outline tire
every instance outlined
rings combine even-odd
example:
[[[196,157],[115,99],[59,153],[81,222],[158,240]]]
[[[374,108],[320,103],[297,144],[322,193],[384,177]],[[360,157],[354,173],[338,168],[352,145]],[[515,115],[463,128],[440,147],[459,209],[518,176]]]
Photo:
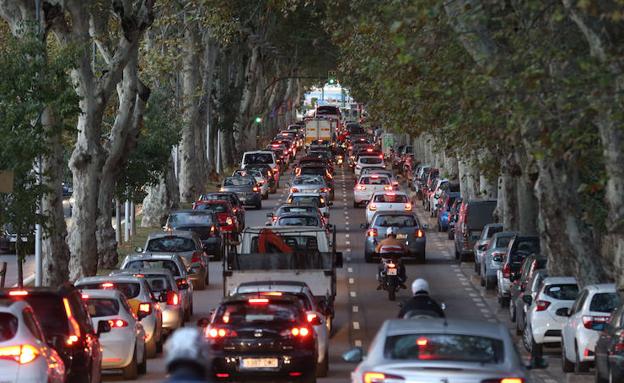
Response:
[[[156,352],[159,354],[163,352],[163,348],[164,342],[163,335],[161,335],[161,339],[156,343]]]
[[[128,366],[124,367],[122,372],[123,376],[124,379],[129,380],[133,380],[137,379],[138,375],[138,367],[136,357],[136,346],[135,348],[132,360]]]
[[[516,312],[516,322],[515,331],[516,335],[522,335],[524,328],[520,328],[521,324],[520,317]],[[523,327],[527,327],[525,323]],[[514,311],[516,311],[515,309]]]
[[[147,358],[155,358],[157,355],[157,343],[154,337],[153,336],[149,343],[148,341],[145,345]]]
[[[396,291],[393,287],[392,289],[388,290],[388,299],[391,301],[395,301],[396,299]]]
[[[456,247],[455,248],[455,258],[456,260],[460,260],[461,255]]]
[[[454,240],[454,230],[452,231],[453,230],[448,230],[447,235],[448,239],[450,240]]]
[[[437,230],[438,232],[442,232],[443,231],[439,223],[437,225]]]
[[[516,321],[516,315],[515,306],[515,302],[510,302],[508,307],[509,309],[509,318],[512,323],[515,323]]]
[[[255,205],[255,209],[257,210],[261,210],[262,208],[262,203],[261,201]]]
[[[358,203],[354,201],[353,204],[353,208],[358,208],[359,204]]]
[[[316,373],[310,373],[307,375],[300,379],[300,383],[315,383],[317,382]]]
[[[567,359],[565,351],[565,346],[563,342],[563,336],[562,339],[561,348],[562,356],[561,354],[562,367],[562,371],[566,373],[575,371],[574,370],[574,363],[571,362]]]
[[[324,360],[322,363],[317,365],[316,373],[316,377],[325,377],[328,375],[329,369],[329,355],[328,350],[324,351],[326,352]]]
[[[371,255],[365,253],[365,262],[368,263],[373,263],[374,261]]]
[[[484,273],[481,273],[480,278],[480,286],[485,287],[486,285],[486,279],[483,274]]]
[[[489,277],[486,276],[485,280],[485,284],[484,286],[486,290],[493,290],[496,284],[495,280],[493,278]]]
[[[574,370],[575,374],[582,373],[589,371],[589,363],[587,362],[581,362],[579,356],[578,347],[575,343],[575,357]]]
[[[142,361],[138,366],[137,368],[140,375],[142,375],[146,374],[147,370],[147,360],[146,347],[144,346],[143,360]],[[161,344],[160,341],[159,344]]]

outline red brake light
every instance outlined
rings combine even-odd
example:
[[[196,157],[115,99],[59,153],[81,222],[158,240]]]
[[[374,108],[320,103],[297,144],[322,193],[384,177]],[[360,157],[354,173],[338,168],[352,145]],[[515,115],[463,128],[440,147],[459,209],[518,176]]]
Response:
[[[140,303],[139,306],[139,311],[142,312],[149,314],[150,314],[152,310],[152,306],[151,303],[146,302],[144,303]]]
[[[248,301],[248,303],[253,304],[266,304],[270,301],[268,299],[264,298],[250,298]]]
[[[255,192],[258,192],[259,190],[260,189],[256,186],[254,186],[252,190]]]
[[[235,337],[239,335],[236,332],[236,331],[225,328],[220,328],[214,327],[208,326],[205,331],[205,335],[209,338],[215,339],[220,338],[231,337]]]
[[[307,320],[308,322],[312,322],[316,317],[317,319],[317,315],[314,313],[308,313],[307,316]]]
[[[371,237],[375,237],[379,234],[378,233],[377,229],[373,228],[372,228],[367,231],[367,236]]]
[[[15,291],[10,291],[9,294],[11,296],[24,296],[28,295],[28,292],[24,290],[13,290]]]
[[[596,324],[600,324],[608,322],[608,320],[611,318],[607,316],[583,316],[582,318],[584,327],[588,329],[594,329],[594,325]]]
[[[36,359],[39,355],[39,351],[33,346],[28,344],[18,345],[4,347],[0,347],[0,360],[12,360],[20,364],[26,364],[31,362]]]
[[[418,346],[427,346],[428,342],[428,339],[423,337],[419,338],[418,338],[416,342]]]
[[[505,264],[502,271],[504,279],[505,278],[510,278],[511,274],[511,269],[509,264]]]
[[[102,283],[101,286],[103,289],[112,288],[114,287],[113,283],[109,282],[105,282],[107,283]]]
[[[192,263],[201,262],[201,252],[197,251],[194,251],[191,260]]]
[[[419,229],[417,229],[415,233],[415,237],[420,238],[424,237],[424,233],[423,230]]]
[[[233,224],[233,220],[232,218],[228,216],[226,219],[226,223],[227,225],[231,225]]]
[[[188,282],[184,279],[178,279],[177,281],[176,279],[176,283],[178,287],[179,288],[188,287]]]
[[[292,187],[290,191],[292,192],[290,193],[296,193],[300,191],[296,188],[294,187],[293,187]]]
[[[111,328],[120,328],[127,327],[128,325],[128,324],[125,320],[119,319],[110,319],[112,320],[108,320],[108,322]]]
[[[413,210],[412,209],[412,207],[411,203],[406,203],[404,207],[404,210],[409,211]]]
[[[170,305],[178,305],[180,299],[178,295],[175,291],[168,291],[167,294],[167,304]]]
[[[311,333],[309,329],[306,327],[293,327],[290,332],[292,336],[299,337],[306,337]]]
[[[551,302],[542,300],[537,300],[536,303],[536,311],[544,311],[550,306]]]

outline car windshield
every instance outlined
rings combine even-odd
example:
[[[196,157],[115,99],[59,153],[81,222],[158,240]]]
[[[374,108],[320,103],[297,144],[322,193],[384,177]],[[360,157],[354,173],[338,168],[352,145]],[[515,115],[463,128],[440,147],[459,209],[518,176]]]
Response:
[[[146,250],[150,252],[188,252],[196,250],[195,242],[190,238],[181,237],[175,236],[167,236],[149,240]]]
[[[223,185],[226,186],[252,186],[256,183],[255,182],[253,178],[245,177],[229,177],[224,180]]]
[[[324,184],[324,180],[320,177],[298,177],[293,180],[293,184],[296,185],[317,185],[321,184],[322,185]]]
[[[568,300],[572,301],[576,299],[579,291],[577,284],[552,284],[554,285],[549,285],[544,288],[544,293],[545,295],[558,300]]]
[[[119,314],[119,303],[116,299],[100,298],[89,298],[86,302],[88,311],[91,317],[96,317],[113,316]]]
[[[416,227],[417,223],[414,217],[410,215],[381,215],[376,218],[373,226],[386,227]]]
[[[103,282],[91,283],[82,283],[76,286],[82,289],[104,289],[113,288],[117,290],[123,294],[127,299],[131,299],[136,297],[139,295],[141,288],[139,283],[131,282],[101,281]]]
[[[384,203],[407,203],[408,199],[406,195],[400,194],[378,194],[373,197],[373,202]]]
[[[389,185],[390,183],[389,178],[384,176],[368,176],[366,177],[362,177],[360,180],[360,184],[369,185]]]
[[[269,302],[265,299],[257,299],[257,303],[245,302],[239,302],[227,304],[220,307],[215,317],[215,323],[239,324],[263,322],[295,322],[297,315],[296,309],[291,305]]]
[[[360,157],[359,162],[363,164],[380,164],[384,161],[381,158],[377,157]]]
[[[504,359],[504,349],[502,340],[482,336],[450,334],[405,334],[387,337],[384,352],[386,358],[397,360],[455,361],[481,363],[501,363]]]
[[[315,212],[317,211],[317,207],[311,206],[282,206],[278,211],[278,216],[282,213],[300,213],[311,212]]]
[[[212,214],[208,214],[196,212],[185,212],[183,213],[174,213],[170,215],[168,221],[168,225],[174,228],[181,226],[188,225],[213,225],[214,223]]]
[[[198,203],[196,206],[196,210],[208,210],[216,213],[220,213],[227,212],[228,210],[227,205],[222,203],[221,204],[217,203]]]
[[[278,225],[283,226],[319,226],[318,218],[314,217],[306,216],[300,216],[298,217],[287,217],[279,218]]]
[[[289,203],[294,204],[301,204],[312,205],[318,207],[322,207],[325,205],[321,203],[321,198],[318,196],[293,196],[289,199]]]
[[[244,157],[244,164],[270,164],[273,162],[273,158],[271,154],[267,153],[247,153]]]
[[[618,293],[598,293],[593,296],[591,301],[589,310],[596,312],[609,313],[615,310],[619,304],[620,301]]]
[[[2,312],[0,315],[0,342],[9,340],[13,338],[17,332],[18,326],[18,320],[15,316],[10,313],[6,312]]]
[[[180,272],[176,263],[172,260],[148,259],[143,260],[135,260],[128,262],[124,269],[134,270],[147,269],[165,269],[171,271],[172,275],[176,277],[181,276]]]

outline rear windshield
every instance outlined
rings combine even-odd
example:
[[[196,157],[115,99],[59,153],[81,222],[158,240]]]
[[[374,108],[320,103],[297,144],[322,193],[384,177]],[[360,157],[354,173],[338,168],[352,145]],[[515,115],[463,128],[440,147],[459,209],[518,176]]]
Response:
[[[301,204],[312,205],[317,207],[321,207],[324,206],[324,202],[323,205],[320,200],[321,198],[317,196],[294,196],[289,199],[289,203],[296,204]]]
[[[278,225],[283,226],[319,226],[318,218],[314,217],[306,216],[302,216],[300,217],[286,217],[278,219]]]
[[[365,164],[381,164],[383,160],[381,158],[377,157],[361,157],[359,160],[360,163]]]
[[[127,299],[131,299],[136,297],[139,295],[141,288],[139,283],[127,282],[103,282],[99,283],[89,283],[76,285],[81,289],[96,289],[113,288],[117,290],[123,294]],[[108,287],[104,285],[106,283],[112,283],[112,287]]]
[[[382,177],[368,176],[366,177],[362,177],[360,181],[360,184],[369,185],[386,185],[390,184],[388,177]]]
[[[151,268],[154,269],[166,269],[171,271],[173,276],[177,277],[181,275],[180,274],[177,264],[171,260],[148,259],[146,260],[135,260],[128,262],[124,269],[134,270],[147,269]]]
[[[262,253],[297,253],[309,251],[310,252],[319,251],[317,236],[307,235],[279,235],[279,238],[283,244],[289,248],[285,251],[276,246],[271,242],[266,243],[266,250]],[[256,253],[260,252],[259,249],[258,237],[257,236],[252,239],[251,247],[252,253]]]
[[[273,162],[273,158],[271,154],[267,153],[247,153],[244,157],[243,163],[246,164],[270,164]]]
[[[94,298],[90,298],[86,301],[89,314],[93,317],[113,316],[119,314],[119,303],[116,299]]]
[[[210,194],[202,196],[201,200],[224,200],[228,201],[232,204],[236,204],[236,198],[234,195],[230,194]]]
[[[281,213],[289,213],[287,212],[295,213],[316,212],[318,208],[311,206],[286,206],[279,208],[277,216]]]
[[[609,313],[615,310],[619,304],[620,300],[617,293],[598,293],[593,296],[591,301],[589,310],[597,312]]]
[[[409,201],[408,200],[406,195],[387,194],[379,194],[374,196],[373,200],[374,202],[385,203],[406,203]]]
[[[67,314],[65,313],[63,303],[59,297],[50,295],[29,295],[24,297],[33,309],[45,333],[48,338],[55,335],[64,334],[68,332]]]
[[[227,205],[225,204],[212,203],[208,204],[201,204],[201,203],[196,205],[196,210],[209,210],[213,212],[218,213],[227,212]]]
[[[539,239],[535,238],[536,239],[524,239],[519,242],[516,248],[516,253],[523,253],[520,255],[524,256],[536,253],[539,253],[540,249],[540,244]]]
[[[253,178],[245,177],[229,177],[224,180],[223,186],[248,186],[253,185],[255,184],[255,180]]]
[[[299,174],[304,175],[325,175],[327,169],[323,168],[307,167],[303,167],[302,169],[301,167]]]
[[[188,252],[196,250],[195,243],[192,239],[188,238],[172,236],[168,236],[166,237],[156,238],[149,241],[148,245],[146,250],[153,252]]]
[[[291,305],[269,302],[271,303],[264,303],[261,300],[260,303],[237,302],[221,306],[218,311],[215,318],[215,322],[220,323],[237,324],[241,324],[253,322],[259,323],[270,322],[295,322],[297,318],[297,309]]]
[[[201,213],[185,212],[183,213],[174,213],[169,216],[168,222],[169,226],[174,228],[179,226],[190,225],[213,225],[214,223],[212,214],[206,213]],[[215,203],[210,205],[216,205]]]
[[[558,300],[568,300],[572,301],[575,300],[578,294],[579,290],[577,284],[554,284],[545,287],[543,293],[548,296]]]
[[[400,360],[452,361],[482,363],[502,363],[504,359],[504,349],[502,340],[479,336],[447,334],[407,334],[387,337],[385,348],[385,357],[389,359]]]
[[[500,236],[502,237],[498,237],[496,241],[496,246],[494,247],[507,247],[512,238],[511,236]]]
[[[169,282],[169,279],[163,276],[151,275],[147,275],[145,278],[150,286],[152,292],[160,292],[173,289],[172,288]]]
[[[375,219],[374,226],[385,227],[416,227],[417,223],[414,217],[410,215],[383,215],[379,216]]]
[[[313,185],[324,184],[324,181],[322,177],[298,177],[293,180],[293,184],[296,185]]]
[[[6,341],[12,339],[15,335],[17,331],[18,327],[18,319],[10,313],[4,312],[0,314],[0,342]]]

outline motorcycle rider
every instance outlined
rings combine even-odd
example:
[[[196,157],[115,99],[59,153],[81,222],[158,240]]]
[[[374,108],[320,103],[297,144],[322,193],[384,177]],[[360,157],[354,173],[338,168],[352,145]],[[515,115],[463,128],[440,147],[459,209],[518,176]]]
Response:
[[[421,278],[420,278],[413,281],[411,288],[412,288],[413,297],[402,304],[398,317],[403,318],[409,311],[423,311],[430,312],[444,319],[445,315],[443,309],[436,301],[429,296],[429,285],[427,281]]]
[[[386,231],[386,237],[378,243],[375,249],[376,253],[382,255],[382,248],[387,247],[392,247],[399,248],[401,249],[397,252],[403,255],[407,255],[407,249],[403,241],[397,239],[398,229],[397,227],[388,227]],[[404,265],[400,258],[397,258],[398,268],[398,275],[400,282],[401,288],[406,288],[405,283],[406,279],[406,270]],[[378,269],[378,277],[380,274],[383,270],[383,262],[380,262]],[[381,280],[379,277],[379,284],[376,290],[382,290],[382,285]]]
[[[211,376],[212,368],[212,360],[209,345],[200,330],[196,328],[180,328],[173,333],[164,345],[166,368],[169,376],[166,382],[171,383],[214,382]]]

